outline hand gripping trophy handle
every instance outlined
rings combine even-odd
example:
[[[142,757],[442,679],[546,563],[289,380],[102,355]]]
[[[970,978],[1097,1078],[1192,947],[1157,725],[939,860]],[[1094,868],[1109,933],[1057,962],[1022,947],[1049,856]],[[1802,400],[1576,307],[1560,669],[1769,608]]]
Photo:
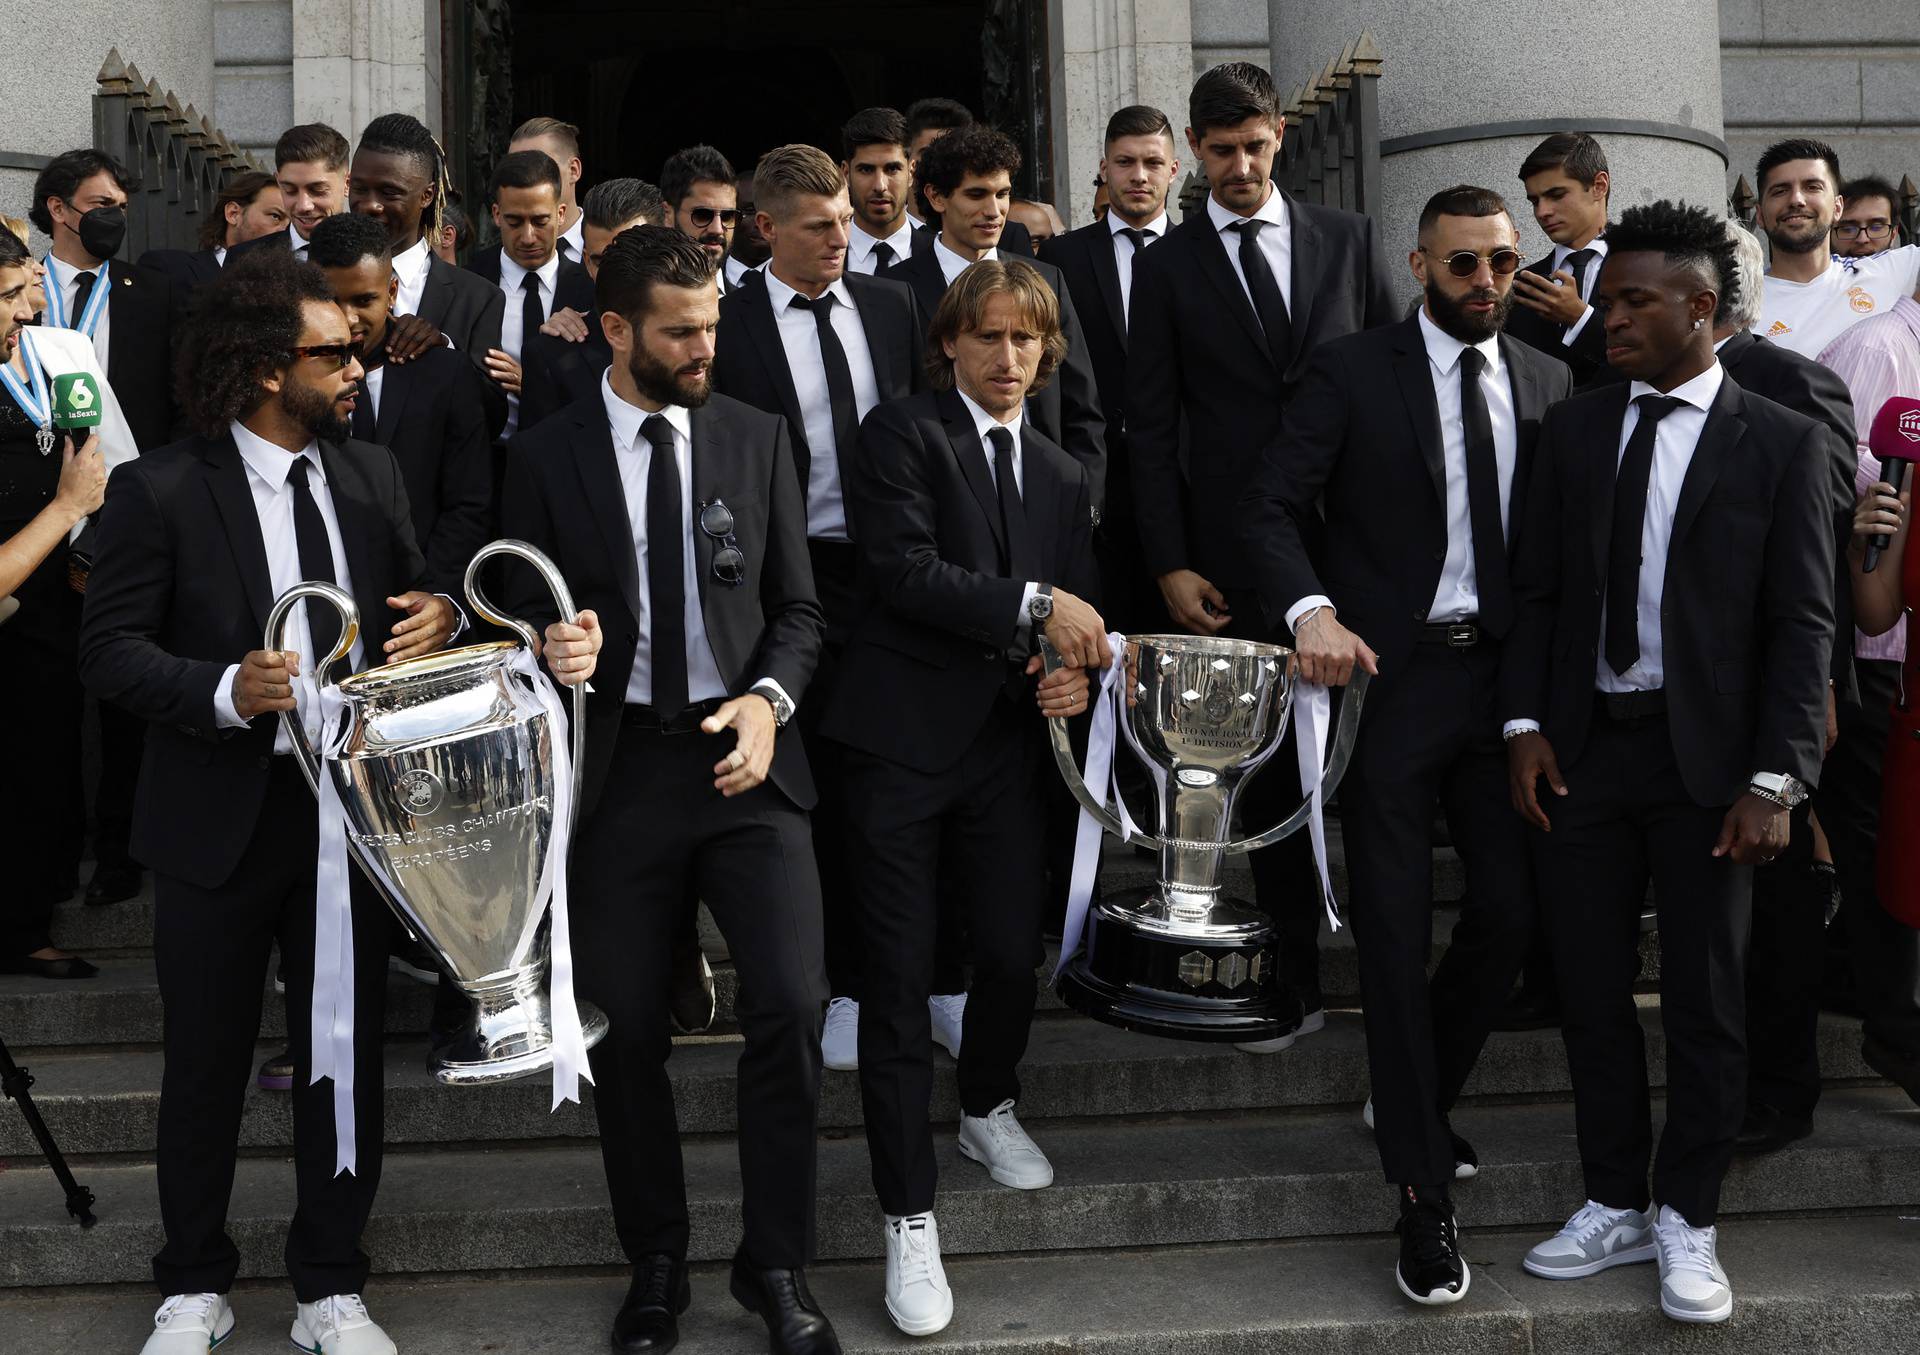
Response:
[[[277,651],[283,647],[286,620],[294,607],[309,598],[334,607],[341,620],[341,634],[333,650],[322,662],[313,663],[310,672],[317,676],[348,655],[357,636],[359,625],[357,607],[351,595],[334,584],[319,582],[302,582],[290,588],[275,601],[265,626],[263,644],[268,651]],[[282,723],[287,732],[298,765],[312,792],[319,794],[319,757],[309,742],[298,710],[281,711]],[[305,656],[311,664],[313,656]]]
[[[1144,845],[1157,850],[1164,845],[1160,838],[1137,828],[1130,833],[1127,825],[1098,797],[1090,790],[1075,759],[1065,716],[1048,717],[1048,733],[1058,770],[1075,799],[1103,829],[1119,838],[1123,843]],[[1045,673],[1050,674],[1063,667],[1061,656],[1044,634],[1037,636]],[[1115,756],[1123,736],[1117,727],[1113,732]]]

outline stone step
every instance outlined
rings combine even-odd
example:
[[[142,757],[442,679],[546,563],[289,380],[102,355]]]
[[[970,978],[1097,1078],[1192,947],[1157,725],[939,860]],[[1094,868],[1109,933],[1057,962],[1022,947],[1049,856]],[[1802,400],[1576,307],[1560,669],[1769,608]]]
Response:
[[[1469,1231],[1462,1238],[1473,1276],[1468,1296],[1452,1307],[1421,1309],[1401,1298],[1390,1277],[1397,1253],[1390,1239],[1231,1244],[1127,1252],[954,1259],[946,1266],[957,1314],[945,1333],[911,1340],[913,1350],[981,1355],[1323,1355],[1391,1350],[1401,1355],[1692,1355],[1710,1345],[1717,1355],[1767,1355],[1818,1350],[1824,1355],[1879,1355],[1914,1350],[1920,1317],[1914,1278],[1920,1271],[1920,1223],[1880,1214],[1841,1218],[1734,1222],[1720,1229],[1719,1253],[1736,1292],[1734,1317],[1707,1332],[1668,1322],[1657,1310],[1657,1274],[1651,1265],[1621,1267],[1584,1281],[1557,1284],[1527,1276],[1518,1263],[1539,1232]],[[378,1281],[368,1291],[372,1310],[407,1355],[467,1355],[475,1351],[568,1355],[600,1351],[626,1285],[624,1274]],[[131,1349],[150,1329],[154,1296],[147,1287],[0,1298],[0,1349],[64,1355]],[[849,1355],[897,1353],[909,1345],[885,1316],[879,1267],[864,1262],[820,1264],[809,1271],[810,1284]],[[745,1355],[766,1349],[764,1329],[728,1296],[725,1267],[703,1265],[693,1276],[693,1306],[680,1322],[682,1355]],[[291,1300],[282,1281],[243,1282],[231,1296],[239,1322],[222,1355],[284,1352]]]
[[[1037,1021],[1022,1071],[1021,1117],[1030,1123],[1050,1119],[1358,1106],[1369,1090],[1361,1019],[1354,1013],[1333,1013],[1323,1034],[1301,1037],[1293,1049],[1273,1057],[1242,1054],[1229,1046],[1192,1044],[1124,1032],[1069,1014]],[[490,1143],[590,1137],[597,1133],[590,1099],[549,1114],[550,1084],[542,1077],[475,1089],[437,1085],[426,1070],[424,1042],[396,1039],[387,1050],[385,1124],[389,1144]],[[49,1052],[30,1059],[35,1101],[64,1151],[70,1154],[149,1154],[155,1142],[162,1058],[156,1050]],[[669,1065],[681,1128],[689,1134],[727,1134],[736,1129],[738,1039],[682,1041]],[[1469,1097],[1533,1098],[1565,1096],[1570,1086],[1559,1032],[1546,1031],[1493,1034],[1465,1091]],[[249,1088],[239,1141],[246,1149],[288,1149],[292,1142],[287,1097]],[[1831,1080],[1857,1081],[1876,1077],[1859,1059],[1859,1022],[1830,1014],[1821,1022],[1820,1065]],[[857,1073],[827,1072],[818,1111],[822,1130],[849,1130],[863,1123]],[[932,1115],[942,1123],[958,1121],[959,1107],[952,1060],[938,1052]],[[22,1117],[0,1111],[0,1159],[34,1157],[39,1152]],[[1664,1086],[1664,1048],[1656,1006],[1643,1009],[1652,1079]]]
[[[1369,1137],[1352,1109],[1313,1113],[1274,1111],[1119,1121],[1064,1121],[1043,1126],[1038,1139],[1057,1169],[1055,1185],[1038,1193],[1007,1190],[958,1156],[950,1130],[935,1134],[943,1188],[937,1205],[945,1248],[953,1255],[1072,1250],[1095,1238],[1119,1248],[1385,1233],[1395,1210]],[[382,1274],[618,1265],[619,1260],[597,1144],[390,1153],[364,1244]],[[1771,1156],[1735,1163],[1722,1193],[1723,1214],[1908,1209],[1920,1202],[1920,1112],[1897,1090],[1852,1087],[1827,1096],[1817,1136]],[[0,1288],[143,1281],[161,1241],[153,1167],[82,1162],[81,1181],[97,1193],[99,1226],[85,1232],[65,1220],[59,1191],[44,1168],[0,1172]],[[1455,1126],[1481,1149],[1482,1172],[1457,1192],[1465,1229],[1557,1225],[1583,1198],[1568,1105],[1481,1105],[1461,1109]],[[818,1156],[818,1255],[827,1260],[876,1256],[882,1239],[863,1136],[823,1139]],[[293,1176],[286,1158],[250,1158],[239,1163],[228,1227],[239,1248],[242,1276],[278,1275],[293,1201]],[[738,1245],[740,1204],[735,1142],[714,1136],[685,1144],[694,1260],[725,1259]]]

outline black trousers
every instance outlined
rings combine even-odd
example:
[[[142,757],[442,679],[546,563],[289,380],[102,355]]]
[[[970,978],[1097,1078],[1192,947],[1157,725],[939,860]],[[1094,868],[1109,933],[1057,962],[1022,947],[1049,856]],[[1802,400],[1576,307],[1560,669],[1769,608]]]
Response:
[[[940,883],[945,880],[965,909],[974,971],[964,1021],[958,1080],[963,1112],[980,1117],[1021,1093],[1016,1069],[1026,1049],[1036,994],[1035,969],[1043,957],[1039,934],[1044,896],[1044,831],[1036,770],[1042,734],[1035,710],[999,699],[960,763],[940,773],[922,772],[851,749],[845,750],[850,850],[862,861],[856,888],[866,935],[867,979],[859,1031],[859,1072],[875,1189],[885,1214],[904,1215],[932,1209],[937,1179],[929,1116],[934,1052],[927,1002],[934,980]]]
[[[1344,832],[1371,1073],[1377,1143],[1387,1180],[1438,1191],[1452,1182],[1454,1159],[1447,1116],[1487,1037],[1526,952],[1536,907],[1525,825],[1509,804],[1505,755],[1493,702],[1499,649],[1490,641],[1468,650],[1417,644],[1403,668],[1371,685],[1352,764],[1341,787]],[[1425,968],[1433,940],[1432,824],[1435,801],[1442,805],[1467,875],[1467,896],[1446,954],[1429,983]]]
[[[675,939],[692,893],[704,900],[727,939],[740,982],[736,1015],[745,1041],[736,1072],[745,1254],[759,1268],[798,1268],[810,1262],[814,1245],[815,1147],[821,1027],[827,994],[822,955],[820,892],[807,817],[770,783],[729,799],[713,789],[713,768],[735,745],[731,732],[663,734],[630,725],[622,728],[600,799],[574,842],[571,881],[573,950],[579,995],[607,1013],[611,1031],[590,1055],[603,1158],[619,1242],[630,1260],[659,1253],[685,1258],[690,1237],[683,1164],[667,1060],[671,1052],[668,999]]]
[[[379,1183],[382,1161],[382,1028],[385,1000],[387,909],[356,870],[351,870],[354,939],[356,1171],[336,1176],[332,1081],[310,1086],[316,803],[290,755],[273,761],[258,828],[232,878],[216,889],[203,889],[158,872],[155,879],[154,955],[164,1008],[164,1066],[157,1136],[157,1175],[165,1244],[152,1263],[161,1293],[228,1292],[237,1273],[238,1251],[225,1229],[243,1107],[251,1080],[270,950],[278,942],[286,974],[287,1018],[295,1071],[292,1105],[297,1202],[284,1260],[301,1302],[364,1289],[370,1264],[359,1244]]]
[[[0,628],[0,708],[19,713],[8,725],[4,775],[0,775],[0,860],[6,863],[6,885],[0,888],[0,954],[18,957],[49,946],[54,905],[74,893],[83,842],[82,756],[81,739],[83,697],[76,671],[78,603],[66,608],[66,598],[43,595],[27,598],[18,614]],[[70,616],[34,617],[28,607],[62,607]]]
[[[1826,947],[1824,934],[1831,884],[1824,872],[1815,869],[1810,821],[1811,800],[1792,812],[1790,844],[1775,860],[1754,870],[1752,924],[1746,985],[1746,1032],[1749,1054],[1747,1105],[1768,1107],[1794,1117],[1811,1115],[1820,1095],[1817,1029]]]
[[[1699,806],[1688,796],[1677,766],[1666,716],[1615,722],[1597,710],[1587,744],[1576,762],[1562,768],[1569,795],[1544,797],[1553,831],[1535,836],[1542,925],[1548,930],[1563,1004],[1563,1032],[1574,1088],[1577,1133],[1588,1197],[1610,1207],[1640,1209],[1648,1204],[1648,1168],[1652,1166],[1652,1198],[1674,1208],[1697,1228],[1715,1223],[1721,1184],[1744,1112],[1746,1073],[1744,982],[1751,911],[1752,869],[1711,855],[1728,806]],[[1662,944],[1661,1012],[1667,1047],[1667,1116],[1655,1157],[1644,1040],[1632,994],[1639,970],[1639,914],[1651,875]]]

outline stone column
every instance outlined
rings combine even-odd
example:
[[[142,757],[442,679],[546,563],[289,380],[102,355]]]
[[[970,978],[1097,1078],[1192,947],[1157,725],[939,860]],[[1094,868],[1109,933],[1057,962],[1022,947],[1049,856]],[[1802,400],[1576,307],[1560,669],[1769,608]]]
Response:
[[[411,113],[439,135],[442,123],[441,42],[441,0],[293,0],[294,122],[323,121],[337,128],[352,143],[372,118],[390,112]]]
[[[1718,7],[1692,0],[1614,0],[1607,4],[1546,9],[1523,0],[1268,0],[1274,76],[1284,99],[1364,29],[1373,32],[1385,59],[1379,94],[1382,141],[1383,206],[1379,220],[1390,256],[1397,260],[1412,245],[1419,208],[1434,191],[1465,181],[1496,189],[1514,206],[1524,254],[1544,253],[1548,242],[1532,221],[1516,171],[1530,149],[1553,131],[1584,130],[1598,136],[1611,162],[1613,211],[1662,198],[1680,198],[1724,213],[1727,181],[1722,125]],[[1402,297],[1412,298],[1410,275],[1400,284]]]
[[[1095,177],[1104,148],[1105,124],[1114,110],[1133,104],[1151,104],[1166,112],[1176,128],[1182,127],[1192,59],[1191,5],[1188,0],[1062,0],[1051,6],[1050,91],[1055,160],[1055,204],[1070,229],[1090,221]]]

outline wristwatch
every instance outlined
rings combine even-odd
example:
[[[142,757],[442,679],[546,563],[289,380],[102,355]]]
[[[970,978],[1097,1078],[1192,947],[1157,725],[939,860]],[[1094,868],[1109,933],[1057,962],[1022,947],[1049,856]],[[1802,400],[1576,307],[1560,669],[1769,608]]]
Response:
[[[770,685],[755,687],[755,692],[767,700],[772,709],[777,728],[784,729],[792,717],[794,708],[784,695]]]
[[[1029,603],[1029,616],[1034,623],[1043,624],[1051,617],[1053,610],[1052,585],[1041,583]]]
[[[1808,798],[1809,792],[1805,784],[1789,774],[1779,773],[1756,773],[1750,779],[1748,792],[1788,809],[1796,808]]]

